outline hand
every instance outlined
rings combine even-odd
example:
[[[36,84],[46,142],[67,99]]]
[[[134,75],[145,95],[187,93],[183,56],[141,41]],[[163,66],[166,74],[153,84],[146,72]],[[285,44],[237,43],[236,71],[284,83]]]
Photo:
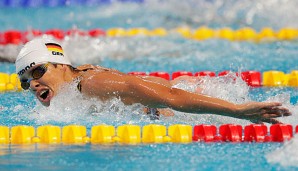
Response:
[[[158,110],[160,113],[162,115],[166,117],[174,116],[174,113],[171,109],[167,108],[158,108]]]
[[[287,108],[281,107],[281,103],[275,102],[252,102],[248,103],[239,105],[239,109],[236,118],[245,119],[249,120],[255,123],[260,123],[265,122],[274,124],[277,123],[282,123],[275,119],[274,118],[285,116],[289,116],[292,114],[291,113]]]

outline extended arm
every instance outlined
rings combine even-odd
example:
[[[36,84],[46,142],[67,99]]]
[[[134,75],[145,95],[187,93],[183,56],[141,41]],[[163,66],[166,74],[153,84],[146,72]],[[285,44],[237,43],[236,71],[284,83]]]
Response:
[[[138,77],[127,75],[121,73],[105,72],[99,74],[95,74],[84,79],[82,83],[84,93],[90,96],[97,97],[104,100],[113,97],[119,97],[125,104],[140,103],[149,107],[155,107],[160,108],[165,107],[169,107],[175,110],[190,113],[208,113],[247,119],[253,119],[257,120],[262,119],[269,119],[281,116],[287,116],[291,114],[287,109],[281,108],[279,103],[264,103],[254,102],[242,105],[238,105],[216,98],[200,94],[196,94],[179,89],[174,88]]]

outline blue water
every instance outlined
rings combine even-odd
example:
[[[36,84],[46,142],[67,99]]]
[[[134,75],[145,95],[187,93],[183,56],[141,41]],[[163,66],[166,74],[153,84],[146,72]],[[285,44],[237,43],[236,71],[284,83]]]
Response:
[[[95,145],[73,145],[69,146],[49,145],[26,146],[21,148],[16,146],[11,147],[3,151],[6,155],[0,157],[0,166],[1,170],[19,169],[22,170],[30,170],[34,169],[39,170],[295,170],[298,168],[290,167],[284,167],[274,164],[270,164],[266,162],[263,154],[280,146],[280,144],[273,144],[269,143],[263,144],[237,144],[226,143],[222,144],[212,143],[194,143],[190,144],[167,144],[149,145],[127,146],[121,146],[117,145],[113,146]],[[249,157],[244,157],[248,155],[249,153]]]
[[[97,6],[79,6],[47,8],[1,8],[0,13],[0,31],[11,29],[25,30],[31,28],[46,30],[52,28],[68,29],[75,27],[86,30],[94,28],[101,28],[106,29],[114,27],[128,28],[133,27],[144,27],[149,28],[163,27],[169,30],[176,27],[186,25],[192,28],[205,25],[215,28],[225,27],[238,28],[248,26],[258,30],[265,26],[277,29],[284,27],[296,27],[297,10],[290,10],[296,7],[296,2],[273,2],[269,4],[265,2],[251,1],[228,1],[224,3],[220,1],[188,1],[184,2],[176,1],[148,1],[142,4],[129,3],[125,4],[119,3]],[[285,170],[297,170],[297,165],[291,166],[284,166],[279,163],[269,163],[265,156],[269,153],[283,146],[283,143],[192,143],[188,144],[161,144],[126,146],[120,145],[49,145],[1,146],[0,165],[0,170],[142,170]],[[233,42],[221,40],[196,41],[183,38],[176,35],[164,37],[106,38],[97,38],[101,43],[94,48],[89,48],[91,41],[73,39],[68,45],[68,49],[72,62],[76,65],[90,63],[115,68],[123,72],[138,71],[165,71],[170,73],[180,70],[195,72],[203,70],[208,70],[218,72],[225,70],[231,70],[235,72],[247,70],[256,70],[262,72],[269,70],[279,70],[287,73],[298,68],[298,46],[297,41],[277,41],[269,43]],[[81,115],[77,113],[79,108],[70,108],[70,114],[57,106],[57,109],[50,109],[49,119],[41,118],[47,114],[29,92],[0,93],[0,125],[5,125],[11,127],[17,125],[32,125],[36,127],[40,125],[53,124],[60,126],[72,124],[81,124],[86,126],[89,132],[93,125],[104,123],[116,126],[129,123],[144,125],[153,122],[141,116],[135,116],[124,112],[131,110],[126,108],[123,113],[98,116]],[[248,99],[262,101],[272,98],[290,107],[297,116],[298,88],[251,88],[247,95],[242,84],[229,85],[224,83],[217,85],[221,88],[227,88],[228,93],[220,92],[218,94],[234,100]],[[221,119],[197,117],[183,117],[175,116],[171,119],[165,118],[155,122],[166,125],[181,123],[193,125],[203,123],[219,125],[225,123],[249,124],[229,119]],[[14,64],[8,63],[0,63],[0,72],[14,73]],[[294,116],[285,121],[294,125],[298,124],[298,117]],[[66,116],[67,120],[62,121],[58,119]],[[81,49],[76,49],[74,45],[80,45]],[[36,110],[41,113],[34,116]],[[234,96],[233,91],[240,92]],[[288,156],[292,159],[298,156]]]
[[[143,3],[119,3],[103,4],[99,5],[75,6],[66,7],[57,5],[50,8],[45,7],[35,8],[9,8],[1,7],[0,14],[0,23],[6,23],[1,25],[0,30],[15,29],[19,29],[24,30],[29,28],[42,29],[56,28],[67,29],[76,26],[82,29],[120,27],[124,28],[139,27],[155,28],[158,27],[173,28],[179,26],[190,26],[195,28],[204,25],[214,28],[229,27],[236,29],[248,26],[258,30],[264,27],[271,27],[274,29],[279,29],[285,27],[292,27],[297,28],[297,24],[296,20],[298,13],[295,9],[297,5],[297,1],[277,1],[261,2],[257,0],[246,1],[230,0],[226,1],[218,0],[189,0],[182,2],[178,0],[148,0]],[[23,0],[15,0],[20,2]]]

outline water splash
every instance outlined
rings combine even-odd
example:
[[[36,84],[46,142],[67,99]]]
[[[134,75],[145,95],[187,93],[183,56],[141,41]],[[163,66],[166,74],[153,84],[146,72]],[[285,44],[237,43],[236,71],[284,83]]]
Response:
[[[298,117],[297,113],[298,109],[298,105],[296,104],[291,104],[290,101],[290,94],[288,93],[281,93],[274,96],[269,97],[267,100],[268,101],[274,102],[274,101],[282,103],[284,107],[288,108],[292,114],[292,116],[286,117],[282,117],[277,120],[281,121],[283,123],[294,125],[298,125]]]
[[[283,166],[298,166],[298,155],[296,150],[298,147],[298,136],[294,136],[291,140],[286,142],[280,147],[269,153],[265,156],[268,162],[273,163],[279,164]]]
[[[118,125],[124,123],[134,123],[134,121],[138,121],[142,120],[145,121],[149,121],[149,117],[145,116],[143,111],[142,106],[137,104],[129,106],[125,106],[119,99],[113,99],[107,102],[103,102],[97,99],[93,98],[86,98],[76,88],[77,82],[70,83],[72,84],[67,84],[61,88],[60,93],[51,100],[51,104],[49,107],[45,107],[39,104],[34,108],[33,113],[29,117],[29,119],[33,120],[39,125],[51,123],[63,125],[68,124],[80,124],[88,126],[91,126],[99,124],[105,124]]]
[[[197,1],[193,0],[185,1],[172,0],[170,1],[162,1],[163,3],[159,1],[148,1],[149,6],[157,11],[162,11],[168,15],[166,19],[164,18],[165,23],[174,23],[176,22],[180,24],[190,25],[196,27],[203,25],[218,27],[223,27],[228,26],[236,28],[248,26],[258,29],[268,26],[278,29],[282,27],[297,27],[297,23],[295,23],[295,19],[298,15],[297,11],[294,9],[297,4],[297,2],[285,0],[271,0],[267,1],[247,0],[242,1],[234,0],[224,1],[226,0],[219,0],[205,1],[207,0]]]
[[[32,111],[28,119],[33,121],[40,125],[52,123],[57,125],[74,124],[79,124],[91,126],[98,124],[110,124],[115,126],[128,123],[141,125],[151,123],[157,123],[166,125],[174,123],[178,123],[194,125],[199,124],[210,124],[219,125],[227,123],[233,123],[242,125],[246,125],[250,123],[249,121],[216,115],[206,114],[192,114],[174,111],[175,116],[171,117],[161,116],[160,120],[156,121],[151,121],[149,116],[145,115],[143,110],[144,106],[137,104],[127,106],[122,103],[120,99],[115,98],[109,101],[103,102],[97,99],[84,97],[76,88],[77,83],[73,81],[73,83],[65,85],[57,96],[52,99],[50,107],[44,107],[39,104]],[[237,77],[235,73],[231,73],[221,77],[204,77],[196,82],[179,81],[174,87],[194,92],[198,89],[202,89],[202,93],[208,95],[239,104],[251,101],[249,94],[249,88],[241,78]],[[293,108],[297,108],[297,106],[290,105],[288,95],[281,94],[277,96],[271,97],[266,101],[278,101]],[[285,123],[297,123],[296,119],[293,122],[293,117],[282,118]]]
[[[231,72],[224,76],[216,77],[203,77],[199,80],[193,84],[186,82],[182,81],[178,83],[175,87],[183,89],[188,91],[195,92],[198,87],[201,91],[201,93],[207,95],[225,100],[237,104],[241,104],[253,101],[279,102],[285,107],[291,111],[293,115],[288,117],[281,117],[277,119],[284,123],[295,125],[298,125],[298,118],[297,113],[298,105],[290,104],[290,94],[286,92],[280,93],[275,94],[277,95],[272,95],[272,91],[268,91],[267,93],[270,94],[267,98],[258,100],[251,98],[251,94],[250,87],[239,77],[240,71],[236,73]],[[187,116],[187,114],[182,114],[181,117],[188,117],[191,122],[197,124],[202,124],[202,123],[219,125],[229,123],[239,124],[244,126],[252,123],[249,121],[237,119],[234,118],[208,114],[204,115],[193,115]],[[179,118],[174,121],[179,122]],[[261,95],[263,98],[265,96]]]
[[[140,4],[128,3],[113,3],[107,6],[101,6],[93,8],[89,10],[81,10],[79,13],[73,12],[63,18],[67,22],[71,22],[82,28],[90,27],[97,23],[105,27],[135,27],[146,26],[150,28],[159,27],[171,28],[181,26],[198,27],[204,25],[212,27],[230,27],[238,29],[238,28],[248,26],[257,29],[270,26],[276,29],[280,29],[282,27],[297,27],[296,18],[298,17],[298,13],[295,8],[298,5],[296,1],[282,0],[270,0],[266,1],[250,0],[245,0],[241,1],[237,0],[214,0],[210,1],[204,0],[185,0],[187,1],[171,0],[164,1],[156,0],[148,0]],[[115,23],[108,23],[105,21],[112,21]]]
[[[105,54],[101,53],[104,49],[107,43],[100,39],[96,39],[85,36],[73,35],[75,36],[67,36],[62,43],[68,56],[69,56],[73,65],[78,65],[88,63],[92,63],[96,64],[101,63]]]

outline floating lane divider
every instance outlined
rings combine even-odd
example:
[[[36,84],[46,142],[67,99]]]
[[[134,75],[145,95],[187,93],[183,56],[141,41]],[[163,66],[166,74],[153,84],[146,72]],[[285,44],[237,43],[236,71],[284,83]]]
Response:
[[[1,92],[16,91],[20,91],[22,90],[20,81],[17,74],[15,73],[11,74],[1,73],[0,71],[0,94]]]
[[[270,126],[269,131],[266,125],[258,124],[253,124],[245,126],[244,129],[241,125],[229,124],[220,125],[218,129],[215,125],[205,125],[203,124],[194,126],[181,124],[171,125],[167,127],[163,125],[153,124],[143,126],[135,125],[123,125],[116,127],[109,125],[97,125],[92,127],[91,130],[90,136],[88,136],[86,127],[81,125],[69,125],[62,127],[51,125],[46,125],[37,127],[20,125],[16,126],[10,128],[6,126],[0,126],[0,144],[30,144],[34,143],[53,144],[83,144],[87,143],[98,144],[110,144],[114,143],[121,144],[133,144],[164,143],[180,143],[203,142],[273,142],[284,142],[290,140],[293,136],[293,126],[285,124],[275,124]],[[298,134],[298,125],[295,129],[295,134]]]
[[[281,71],[272,70],[270,71],[266,71],[262,73],[258,71],[244,71],[240,73],[234,73],[235,75],[242,78],[246,82],[248,86],[253,87],[259,87],[263,86],[270,87],[280,87],[284,86],[293,87],[298,87],[298,70],[294,70],[289,73],[285,73]],[[126,74],[135,75],[143,75],[143,76],[147,75],[164,78],[164,79],[168,80],[172,79],[173,80],[181,76],[188,76],[203,77],[207,76],[212,77],[221,76],[225,76],[229,74],[233,74],[232,71],[222,71],[217,74],[212,71],[201,71],[193,73],[188,71],[176,71],[171,74],[165,72],[159,71],[161,72],[152,72],[148,73],[144,72],[129,72]],[[21,84],[17,74],[13,73],[13,74],[0,73],[0,92],[9,92],[22,91]]]
[[[262,73],[258,71],[245,71],[238,73],[233,73],[232,71],[226,70],[227,71],[222,71],[217,74],[215,72],[211,71],[201,71],[193,73],[194,72],[184,71],[176,71],[171,74],[166,72],[150,72],[150,73],[135,71],[137,72],[128,72],[128,74],[135,75],[143,75],[143,76],[147,75],[159,77],[169,80],[171,79],[173,80],[181,76],[189,76],[202,77],[206,76],[213,77],[227,76],[228,74],[232,74],[236,76],[240,77],[246,82],[248,86],[255,87],[267,86],[268,87],[278,87],[282,86],[297,87],[298,85],[298,70],[293,70],[289,73],[285,73],[281,71],[272,70],[268,71],[266,71]]]
[[[201,41],[211,39],[222,39],[232,41],[241,41],[260,42],[285,41],[297,40],[298,36],[298,28],[282,28],[278,30],[274,30],[270,27],[266,27],[258,31],[252,28],[246,27],[235,30],[231,28],[221,28],[215,29],[203,26],[198,28],[178,27],[179,28],[168,29],[161,27],[156,28],[152,29],[142,28],[130,28],[126,29],[122,28],[112,28],[105,30],[98,28],[88,30],[74,29],[65,30],[59,29],[50,29],[43,31],[36,29],[29,30],[25,31],[15,30],[8,30],[0,33],[0,44],[4,45],[13,44],[18,45],[23,44],[35,37],[40,36],[44,34],[52,36],[59,40],[63,40],[66,37],[77,36],[81,36],[93,38],[104,37],[128,37],[139,36],[146,37],[155,36],[162,37],[170,35],[178,35],[184,38]]]

